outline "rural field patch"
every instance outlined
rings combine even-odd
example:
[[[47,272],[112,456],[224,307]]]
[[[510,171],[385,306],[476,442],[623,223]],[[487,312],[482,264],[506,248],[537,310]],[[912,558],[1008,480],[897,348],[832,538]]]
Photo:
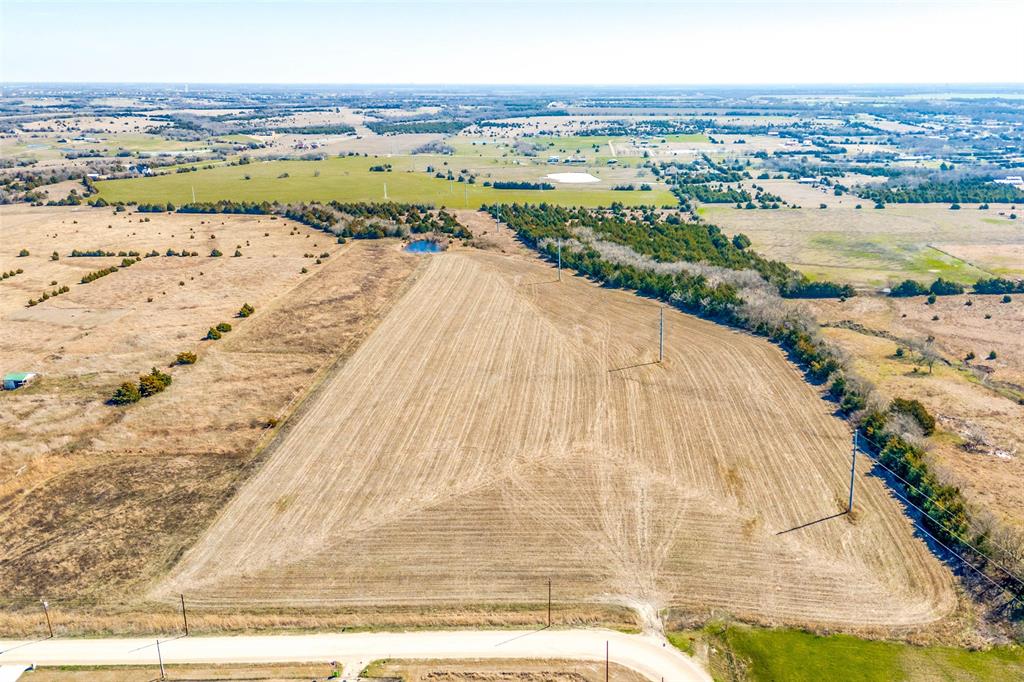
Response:
[[[417,155],[401,157],[335,157],[320,161],[272,161],[220,167],[193,172],[98,182],[99,195],[108,201],[169,202],[183,204],[191,201],[193,196],[200,201],[218,200],[299,202],[304,201],[392,201],[410,203],[426,203],[453,208],[476,208],[487,203],[550,203],[564,205],[607,206],[616,201],[629,205],[674,205],[677,199],[662,185],[650,191],[614,191],[610,188],[619,181],[615,178],[636,176],[634,171],[594,170],[608,178],[599,186],[579,187],[561,187],[551,190],[506,190],[483,186],[483,181],[504,179],[537,182],[551,170],[548,165],[522,166],[489,158],[475,160],[440,156]],[[426,170],[429,165],[439,172],[470,170],[479,175],[475,184],[461,183],[439,178]],[[370,167],[392,165],[392,172],[372,172]]]
[[[56,600],[97,594],[126,599],[134,587],[164,571],[228,497],[276,423],[331,364],[345,357],[363,338],[420,262],[389,240],[339,245],[322,233],[284,219],[255,216],[114,213],[113,209],[15,207],[3,207],[4,250],[0,264],[7,271],[16,265],[25,272],[0,284],[0,372],[33,371],[41,376],[33,385],[0,394],[0,555],[4,556],[0,580],[5,596],[46,595]],[[122,381],[134,381],[154,367],[170,374],[174,381],[166,391],[123,408],[103,404]],[[83,274],[122,263],[119,256],[70,257],[71,249],[160,253],[83,285]],[[26,301],[56,287],[50,283],[68,284],[68,291],[29,308]],[[224,321],[233,326],[219,341],[202,340],[209,328]],[[183,350],[197,354],[195,365],[168,367]],[[165,256],[168,249],[195,249],[199,256]],[[244,302],[256,307],[251,318],[234,317]],[[329,254],[319,266],[307,254]]]
[[[860,476],[856,514],[844,516],[851,435],[777,348],[759,339],[668,310],[667,359],[656,364],[658,309],[648,301],[556,273],[533,258],[461,249],[427,258],[425,270],[370,336],[322,386],[289,428],[271,445],[266,465],[243,487],[216,522],[151,595],[164,599],[185,591],[201,608],[319,604],[510,604],[540,601],[550,576],[558,599],[713,611],[786,622],[898,627],[929,622],[948,614],[955,600],[950,576],[919,540],[880,479]]]

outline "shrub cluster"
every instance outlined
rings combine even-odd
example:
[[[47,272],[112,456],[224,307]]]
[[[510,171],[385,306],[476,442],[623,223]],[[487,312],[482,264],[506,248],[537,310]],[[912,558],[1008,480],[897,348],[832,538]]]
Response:
[[[149,374],[140,376],[137,384],[130,382],[123,382],[115,391],[108,402],[113,405],[123,405],[138,402],[141,398],[149,397],[165,390],[172,382],[172,377],[154,367]]]
[[[966,290],[964,286],[956,282],[949,281],[940,277],[927,287],[917,281],[908,279],[891,288],[889,296],[896,297],[909,297],[925,295],[940,296],[963,294]],[[1024,280],[997,278],[981,278],[972,286],[972,291],[977,294],[1002,294],[1024,292]]]
[[[29,299],[27,306],[31,307],[49,299],[70,291],[70,287],[64,285],[49,292],[44,291],[38,300],[33,299]]]
[[[84,275],[81,279],[81,284],[86,284],[113,273],[119,269],[115,266],[110,266],[110,267],[101,269]]]
[[[552,190],[556,188],[553,184],[545,182],[538,183],[525,181],[495,181],[491,184],[494,189],[509,190]]]

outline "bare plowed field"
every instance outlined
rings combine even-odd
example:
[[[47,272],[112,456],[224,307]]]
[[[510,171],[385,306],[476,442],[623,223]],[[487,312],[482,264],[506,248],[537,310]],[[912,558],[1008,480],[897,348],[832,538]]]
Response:
[[[156,590],[156,597],[185,592],[192,604],[208,607],[248,605],[517,603],[542,601],[550,576],[556,599],[718,610],[778,622],[899,626],[932,621],[951,611],[955,601],[951,577],[929,553],[880,481],[861,474],[856,513],[844,516],[851,435],[778,349],[765,341],[667,310],[666,362],[657,360],[657,305],[623,292],[606,290],[569,275],[556,283],[553,270],[529,256],[461,250],[430,257],[422,274],[358,350],[325,383],[274,445],[265,465],[238,493],[211,528]]]

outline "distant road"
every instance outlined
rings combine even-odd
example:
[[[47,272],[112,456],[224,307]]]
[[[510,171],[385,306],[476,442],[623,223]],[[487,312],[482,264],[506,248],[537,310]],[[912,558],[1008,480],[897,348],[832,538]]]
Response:
[[[604,661],[607,641],[610,661],[631,669],[656,682],[711,682],[711,677],[694,661],[656,635],[630,635],[612,631],[575,629],[577,630],[424,632],[195,637],[161,640],[160,651],[165,664],[254,663],[338,661],[344,665],[344,680],[353,680],[368,662],[380,659],[550,659]],[[58,639],[35,641],[0,641],[0,665],[20,663],[43,665],[152,665],[156,671],[157,657],[155,639],[130,638],[126,639]]]

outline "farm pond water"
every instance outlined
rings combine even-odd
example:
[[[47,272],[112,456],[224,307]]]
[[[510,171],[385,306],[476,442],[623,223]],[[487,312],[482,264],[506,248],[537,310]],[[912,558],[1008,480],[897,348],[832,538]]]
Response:
[[[407,245],[404,249],[405,251],[413,253],[437,253],[443,251],[442,245],[437,242],[429,240],[414,240]]]

